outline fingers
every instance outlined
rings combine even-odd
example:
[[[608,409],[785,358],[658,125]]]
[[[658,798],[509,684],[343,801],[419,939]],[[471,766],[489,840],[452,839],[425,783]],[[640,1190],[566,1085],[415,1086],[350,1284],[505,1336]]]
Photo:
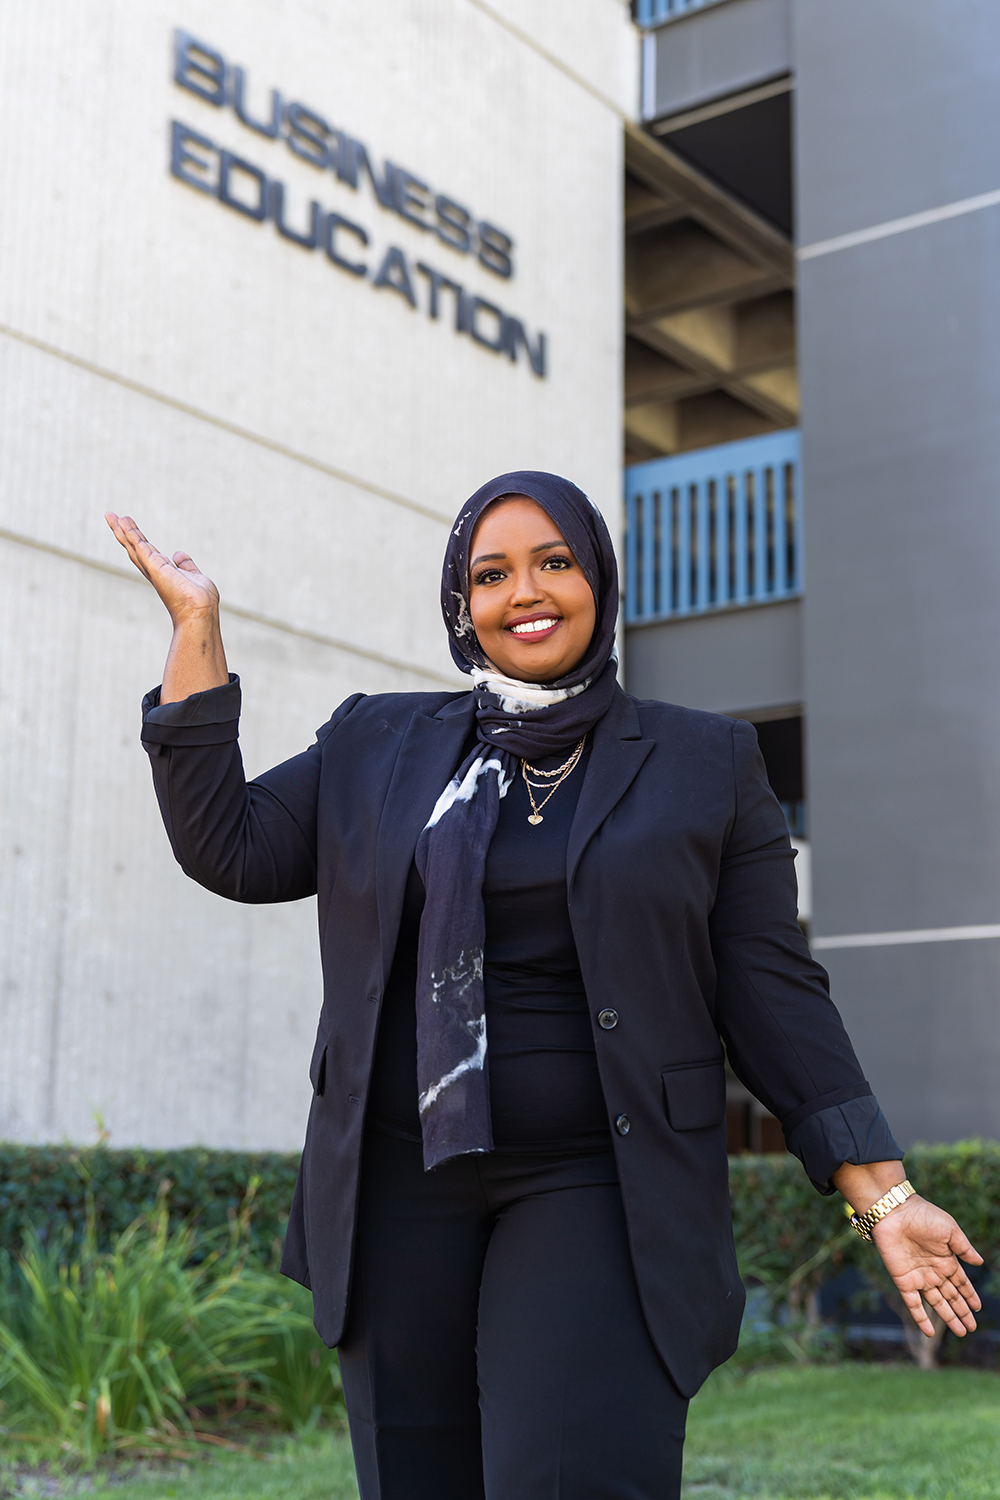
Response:
[[[127,543],[138,550],[147,550],[151,553],[161,556],[148,540],[131,517],[121,516],[119,521]]]
[[[173,563],[181,570],[192,573],[199,573],[200,571],[192,558],[185,552],[181,551],[177,551],[172,554]]]
[[[966,1328],[971,1331],[975,1329],[976,1323],[972,1308],[968,1299],[952,1281],[948,1280],[939,1287],[935,1289],[949,1305],[950,1313],[959,1318]]]
[[[934,1333],[934,1327],[924,1307],[919,1293],[905,1291],[901,1293],[904,1302],[914,1322],[926,1336],[932,1337]]]
[[[108,512],[106,519],[117,539],[126,551],[135,566],[164,598],[163,585],[169,583],[167,575],[176,573],[176,566],[174,562],[156,549],[143,534],[133,518]]]
[[[982,1255],[974,1248],[961,1228],[957,1224],[949,1239],[949,1247],[956,1256],[970,1264],[980,1265],[984,1263]]]
[[[961,1337],[968,1331],[974,1331],[977,1325],[974,1317],[965,1300],[949,1282],[940,1287],[924,1289],[923,1298],[955,1334]]]
[[[110,511],[105,514],[105,519],[119,542],[129,550],[141,541],[146,540],[133,519],[127,516],[120,516]]]
[[[949,1280],[969,1305],[973,1309],[978,1311],[982,1305],[980,1297],[975,1288],[961,1266],[956,1264],[955,1269],[949,1276]]]
[[[120,517],[111,511],[104,516],[116,538],[128,554],[130,559],[137,568],[148,580],[149,572],[140,553],[140,544],[144,543],[147,551],[152,551],[133,520],[128,517]]]
[[[105,519],[116,538],[122,546],[126,546],[125,534],[120,517],[115,513],[110,511],[105,513]]]
[[[957,1336],[964,1337],[967,1332],[975,1331],[977,1326],[973,1310],[981,1308],[981,1300],[960,1269],[956,1267],[956,1277],[962,1277],[961,1284],[945,1277],[939,1285],[923,1287],[922,1293],[900,1289],[903,1300],[913,1320],[928,1337],[935,1331],[925,1309],[925,1302]]]

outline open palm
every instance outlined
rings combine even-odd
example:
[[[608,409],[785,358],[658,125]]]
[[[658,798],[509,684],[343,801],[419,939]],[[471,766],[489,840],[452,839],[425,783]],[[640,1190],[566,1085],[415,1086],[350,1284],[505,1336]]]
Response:
[[[916,1194],[875,1226],[871,1236],[915,1323],[930,1337],[934,1329],[922,1303],[929,1305],[955,1334],[961,1335],[976,1328],[974,1313],[982,1305],[979,1297],[960,1263],[960,1259],[974,1265],[981,1265],[983,1260],[952,1216]]]
[[[152,585],[168,610],[175,626],[183,620],[216,613],[219,603],[219,591],[212,580],[200,572],[190,555],[179,550],[169,557],[157,550],[147,539],[132,518],[108,512],[105,517],[109,526],[135,566]]]

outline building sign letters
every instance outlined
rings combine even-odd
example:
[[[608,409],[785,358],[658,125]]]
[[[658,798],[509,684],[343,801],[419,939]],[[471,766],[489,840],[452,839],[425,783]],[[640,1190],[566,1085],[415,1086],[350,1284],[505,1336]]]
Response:
[[[391,290],[416,310],[420,291],[429,318],[437,320],[451,310],[454,330],[515,363],[523,350],[536,376],[546,376],[546,334],[530,336],[523,323],[491,300],[472,293],[453,277],[421,260],[412,264],[403,250],[394,244],[375,254],[367,227],[312,200],[305,212],[290,203],[285,184],[204,134],[176,120],[171,123],[170,170],[175,178],[255,222],[272,222],[280,235],[308,252],[323,251],[336,269],[382,290]],[[331,124],[318,112],[271,89],[269,112],[262,116],[250,113],[246,70],[229,64],[220,52],[179,29],[174,38],[174,83],[221,110],[231,108],[246,129],[271,140],[284,140],[291,153],[320,172],[332,172],[337,180],[357,192],[366,178],[380,207],[419,229],[458,256],[474,257],[480,266],[504,281],[514,276],[513,241],[509,234],[389,160],[378,166],[367,146]]]

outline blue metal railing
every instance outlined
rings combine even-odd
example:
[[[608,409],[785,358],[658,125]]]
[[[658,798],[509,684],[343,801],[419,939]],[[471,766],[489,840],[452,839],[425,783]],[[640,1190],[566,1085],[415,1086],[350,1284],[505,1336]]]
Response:
[[[724,2],[724,0],[637,0],[635,15],[637,24],[642,27],[653,27],[703,8]]]
[[[626,564],[625,617],[627,623],[666,619],[793,597],[802,591],[800,436],[795,429],[634,465],[626,469]]]

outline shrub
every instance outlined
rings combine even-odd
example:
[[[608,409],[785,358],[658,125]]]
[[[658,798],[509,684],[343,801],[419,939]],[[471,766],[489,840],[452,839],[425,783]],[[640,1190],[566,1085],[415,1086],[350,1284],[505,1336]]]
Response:
[[[816,1192],[797,1159],[785,1153],[760,1156],[739,1156],[730,1159],[730,1186],[734,1231],[743,1279],[757,1282],[768,1290],[775,1313],[785,1305],[794,1320],[803,1317],[814,1325],[818,1322],[817,1294],[820,1286],[832,1273],[861,1261],[858,1250],[862,1243],[846,1221],[839,1195],[827,1199]]]
[[[0,1145],[0,1244],[15,1252],[28,1234],[29,1252],[51,1282],[54,1264],[67,1265],[67,1245],[77,1244],[79,1273],[86,1278],[99,1253],[112,1253],[137,1218],[165,1213],[173,1247],[196,1259],[217,1254],[208,1247],[240,1229],[242,1297],[255,1287],[256,1307],[269,1309],[268,1333],[261,1322],[250,1358],[255,1394],[283,1425],[295,1427],[337,1408],[339,1389],[336,1361],[324,1351],[309,1327],[310,1294],[282,1280],[254,1281],[254,1277],[277,1262],[299,1161],[294,1154],[225,1152],[200,1149],[153,1151]],[[797,1160],[788,1155],[732,1157],[730,1179],[734,1225],[742,1275],[766,1290],[772,1317],[784,1328],[778,1342],[791,1353],[816,1348],[819,1287],[833,1274],[850,1266],[858,1270],[874,1293],[893,1301],[894,1293],[872,1247],[863,1243],[847,1225],[839,1196],[824,1199],[813,1189]],[[917,1145],[907,1154],[906,1167],[917,1189],[953,1213],[993,1271],[1000,1271],[1000,1144],[968,1140],[954,1145]],[[25,1273],[8,1268],[7,1306],[13,1284],[26,1288]],[[771,1336],[760,1330],[745,1346],[764,1345]],[[926,1358],[925,1342],[918,1336],[911,1352]],[[257,1360],[269,1361],[269,1384]]]
[[[796,1159],[788,1155],[734,1157],[730,1163],[731,1200],[741,1273],[767,1290],[772,1318],[785,1324],[777,1343],[808,1350],[819,1323],[818,1291],[830,1274],[853,1266],[867,1283],[871,1300],[885,1299],[901,1317],[910,1355],[923,1366],[934,1365],[942,1330],[932,1343],[915,1329],[873,1246],[864,1243],[847,1224],[840,1195],[825,1199],[813,1189]],[[973,1140],[950,1145],[914,1145],[906,1155],[905,1168],[917,1191],[953,1213],[988,1266],[1000,1270],[1000,1144]],[[755,1344],[749,1333],[745,1341],[748,1352]],[[761,1344],[767,1330],[761,1329],[756,1342]]]
[[[42,1244],[64,1243],[67,1233],[78,1244],[83,1234],[92,1201],[97,1246],[106,1250],[138,1217],[152,1213],[164,1195],[163,1183],[167,1183],[170,1226],[188,1223],[209,1234],[227,1231],[242,1210],[250,1181],[258,1183],[248,1233],[249,1254],[262,1263],[273,1262],[283,1239],[299,1161],[297,1154],[225,1152],[198,1148],[168,1151],[111,1150],[106,1147],[77,1148],[0,1143],[0,1246],[16,1251],[29,1227],[35,1229]]]
[[[262,1409],[283,1427],[295,1428],[340,1410],[336,1356],[322,1346],[312,1327],[311,1313],[278,1275],[246,1264],[246,1214],[223,1246],[185,1226],[171,1229],[164,1202],[148,1220],[136,1220],[106,1252],[98,1248],[92,1213],[79,1244],[42,1243],[32,1229],[16,1265],[8,1254],[0,1281],[0,1397],[5,1405],[4,1424],[10,1436],[52,1441],[81,1459],[112,1451],[175,1448],[203,1436],[197,1425],[205,1413],[252,1405]]]

